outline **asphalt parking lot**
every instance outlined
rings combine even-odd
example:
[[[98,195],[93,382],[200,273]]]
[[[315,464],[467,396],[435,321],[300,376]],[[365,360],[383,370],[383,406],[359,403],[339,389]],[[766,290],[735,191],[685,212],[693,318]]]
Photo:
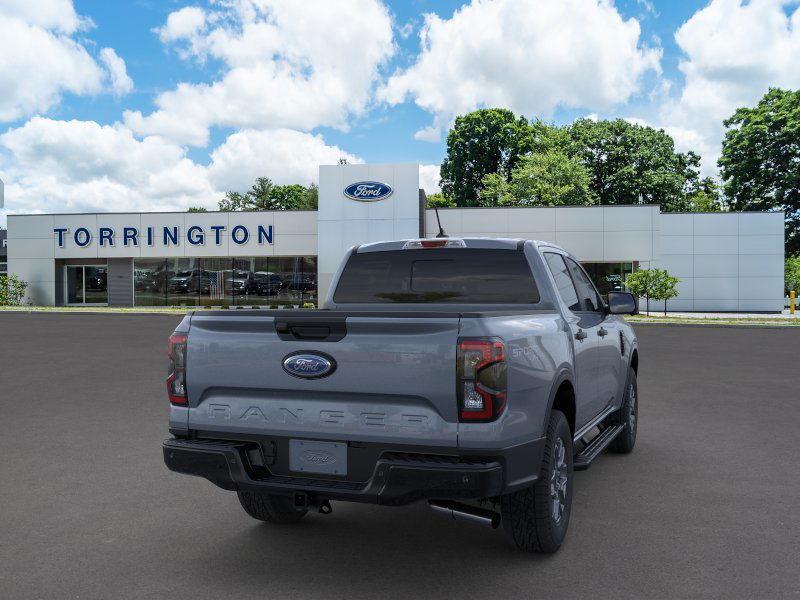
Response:
[[[249,519],[233,496],[200,479],[169,473],[162,463],[161,442],[167,435],[167,401],[164,394],[165,342],[179,316],[0,313],[0,598],[326,598],[783,598],[800,596],[800,482],[796,447],[800,422],[800,395],[798,391],[800,330],[640,326],[640,428],[636,451],[630,456],[604,455],[590,470],[577,475],[570,533],[560,553],[546,558],[516,552],[500,533],[445,520],[422,505],[394,509],[334,502],[333,515],[311,514],[297,526],[269,526]]]

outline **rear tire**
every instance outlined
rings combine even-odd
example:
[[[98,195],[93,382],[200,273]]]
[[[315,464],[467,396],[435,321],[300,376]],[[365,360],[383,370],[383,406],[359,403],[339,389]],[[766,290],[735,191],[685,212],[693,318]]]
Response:
[[[559,411],[553,409],[548,425],[545,447],[539,477],[533,486],[501,497],[501,516],[505,531],[517,548],[526,551],[553,553],[559,549],[567,532],[571,509],[573,477],[573,459],[572,434],[565,416]]]
[[[307,513],[307,509],[296,509],[291,496],[274,495],[256,491],[239,491],[237,494],[242,507],[248,515],[258,520],[278,524],[291,524],[297,522]]]
[[[609,450],[616,453],[629,453],[633,450],[636,440],[638,425],[638,391],[636,371],[629,367],[625,390],[625,394],[621,408],[617,413],[615,423],[624,425],[624,429],[609,446]]]

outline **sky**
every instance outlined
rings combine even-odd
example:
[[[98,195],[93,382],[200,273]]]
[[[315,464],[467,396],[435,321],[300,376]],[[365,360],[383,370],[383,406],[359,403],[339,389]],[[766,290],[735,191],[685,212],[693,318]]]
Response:
[[[722,123],[737,107],[754,104],[769,87],[800,88],[800,0],[473,0],[469,3],[440,0],[199,0],[195,2],[168,0],[0,0],[0,178],[5,184],[5,208],[0,209],[0,227],[14,213],[182,210],[194,205],[213,209],[226,190],[246,191],[258,175],[280,184],[316,182],[318,166],[345,158],[350,162],[419,162],[421,186],[431,193],[438,191],[438,168],[445,154],[445,136],[455,117],[480,107],[505,107],[525,116],[564,125],[578,118],[621,118],[667,130],[681,151],[692,150],[703,156],[702,173],[714,176],[724,130]]]

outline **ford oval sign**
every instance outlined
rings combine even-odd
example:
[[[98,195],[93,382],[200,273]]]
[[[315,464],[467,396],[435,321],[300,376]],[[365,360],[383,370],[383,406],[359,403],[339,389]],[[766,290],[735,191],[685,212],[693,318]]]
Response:
[[[314,379],[323,377],[332,373],[335,369],[335,360],[331,357],[320,353],[302,352],[297,352],[286,356],[283,361],[283,369],[289,374],[296,377],[308,379]]]
[[[372,202],[381,200],[389,197],[393,192],[393,188],[387,184],[371,181],[364,181],[351,184],[344,189],[344,193],[347,197],[357,201]]]

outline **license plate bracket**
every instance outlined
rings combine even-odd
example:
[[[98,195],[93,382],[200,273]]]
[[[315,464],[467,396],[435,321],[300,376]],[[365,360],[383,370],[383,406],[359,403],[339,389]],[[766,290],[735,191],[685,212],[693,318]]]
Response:
[[[341,442],[289,439],[289,467],[291,471],[303,473],[325,474],[343,476],[347,475],[347,444]]]

